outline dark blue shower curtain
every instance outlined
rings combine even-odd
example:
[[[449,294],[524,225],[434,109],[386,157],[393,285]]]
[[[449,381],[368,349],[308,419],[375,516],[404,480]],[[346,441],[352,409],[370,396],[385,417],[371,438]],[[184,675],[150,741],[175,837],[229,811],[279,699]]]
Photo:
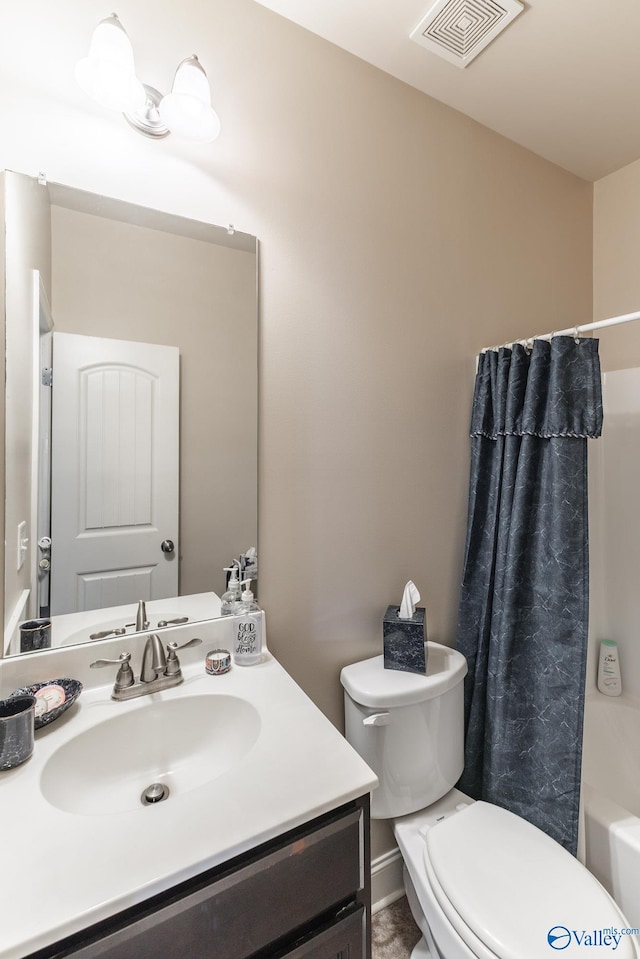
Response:
[[[467,536],[457,638],[458,649],[467,657],[469,671],[465,683],[465,769],[458,786],[469,795],[507,808],[540,827],[574,854],[577,847],[588,612],[587,437],[601,435],[602,404],[597,340],[558,335],[550,341],[535,340],[531,351],[519,345],[480,354],[472,416],[471,471]]]

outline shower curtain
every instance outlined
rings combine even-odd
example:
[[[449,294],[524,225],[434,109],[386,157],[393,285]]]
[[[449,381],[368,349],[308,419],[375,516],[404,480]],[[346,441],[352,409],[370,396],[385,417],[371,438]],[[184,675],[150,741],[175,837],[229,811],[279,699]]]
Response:
[[[597,340],[558,335],[550,341],[535,340],[531,350],[520,345],[480,354],[473,405],[469,514],[457,637],[457,647],[467,658],[469,671],[465,681],[465,768],[458,787],[471,796],[503,806],[535,824],[575,854],[577,846],[588,613],[587,437],[601,435],[602,403]]]

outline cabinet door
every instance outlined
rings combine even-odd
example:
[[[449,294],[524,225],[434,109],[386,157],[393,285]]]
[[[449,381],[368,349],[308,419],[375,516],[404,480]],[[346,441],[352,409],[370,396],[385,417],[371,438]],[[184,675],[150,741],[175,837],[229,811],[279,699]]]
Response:
[[[364,932],[365,914],[364,908],[360,907],[355,912],[331,926],[317,933],[307,941],[285,954],[281,959],[364,959],[365,953],[365,936]]]
[[[316,919],[338,911],[341,904],[354,900],[364,883],[363,820],[365,813],[362,808],[354,808],[317,827],[296,833],[295,838],[235,870],[75,950],[56,954],[74,959],[230,959],[248,959],[258,953],[266,955],[270,943],[281,955],[286,937],[294,938],[296,930],[309,927]],[[344,959],[356,959],[364,954],[344,952]],[[340,948],[336,947],[327,957],[340,957]],[[325,953],[309,952],[316,959],[324,959]]]

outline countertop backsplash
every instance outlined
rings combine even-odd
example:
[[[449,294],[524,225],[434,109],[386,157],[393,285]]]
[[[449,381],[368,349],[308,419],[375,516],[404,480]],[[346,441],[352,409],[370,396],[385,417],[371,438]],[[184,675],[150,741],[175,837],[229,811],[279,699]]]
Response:
[[[118,666],[91,669],[90,664],[98,659],[117,659],[122,651],[131,652],[131,666],[137,678],[148,632],[106,639],[82,645],[56,647],[50,650],[10,657],[0,660],[0,698],[6,698],[18,687],[65,677],[81,680],[86,690],[102,686],[115,679]],[[180,645],[195,637],[203,639],[201,645],[181,650],[178,654],[180,661],[185,665],[199,661],[203,663],[207,652],[214,648],[232,649],[234,616],[164,628],[158,632],[165,645],[170,641],[175,641]],[[263,626],[263,636],[267,633]]]

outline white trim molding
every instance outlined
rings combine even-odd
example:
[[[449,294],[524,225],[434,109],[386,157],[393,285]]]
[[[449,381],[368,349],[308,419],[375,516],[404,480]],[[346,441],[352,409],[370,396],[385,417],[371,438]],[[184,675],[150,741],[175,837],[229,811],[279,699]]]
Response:
[[[23,589],[20,594],[13,610],[7,621],[4,632],[4,655],[7,656],[19,652],[18,637],[18,624],[26,618],[26,609],[30,594],[30,589]]]
[[[400,850],[396,848],[379,856],[372,862],[371,875],[372,914],[374,914],[398,899],[404,894],[403,879],[403,862]]]

